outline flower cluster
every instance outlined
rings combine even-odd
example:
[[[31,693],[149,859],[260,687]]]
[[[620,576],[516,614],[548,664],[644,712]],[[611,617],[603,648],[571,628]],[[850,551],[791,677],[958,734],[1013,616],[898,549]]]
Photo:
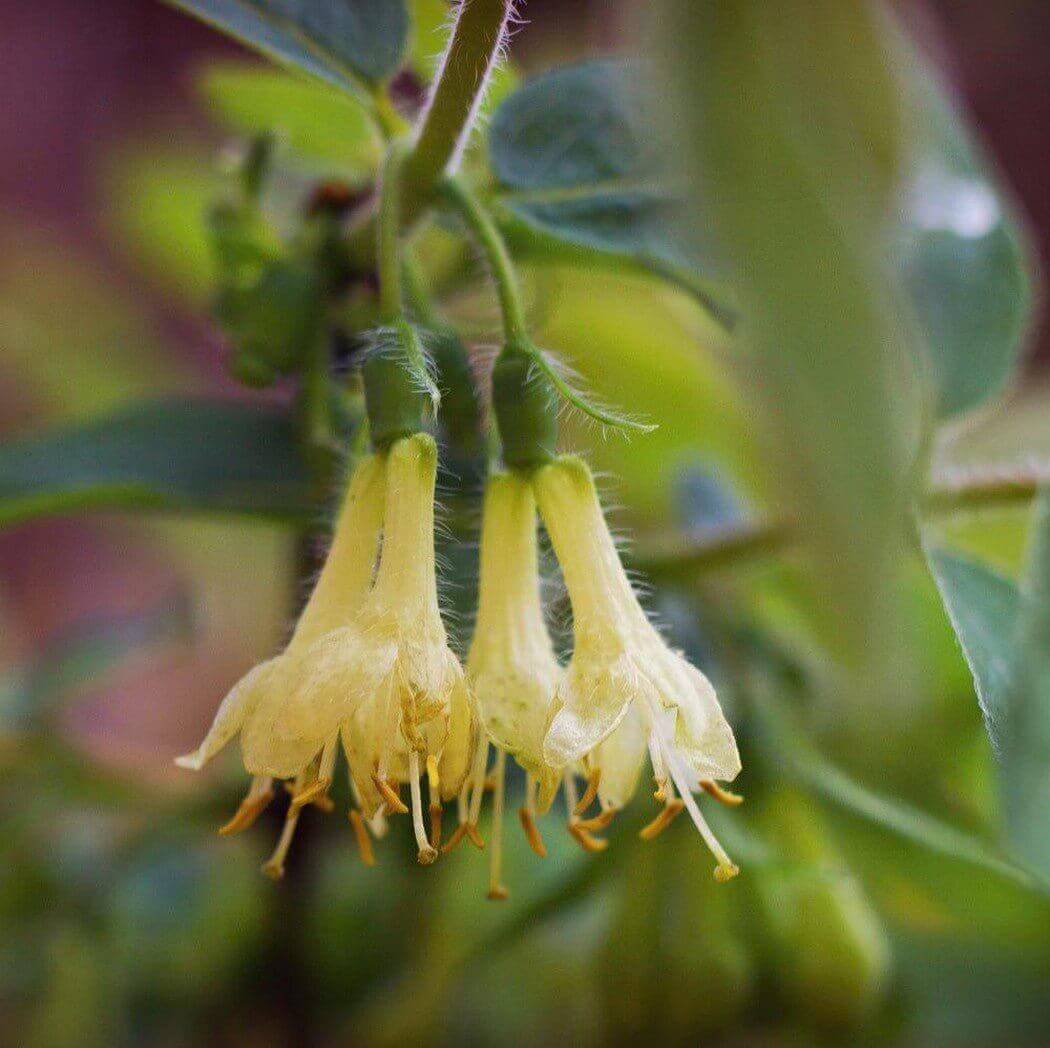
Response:
[[[494,791],[489,897],[504,898],[500,860],[507,754],[526,774],[520,821],[534,852],[547,854],[537,821],[563,790],[570,834],[588,851],[599,852],[609,843],[600,834],[636,792],[647,754],[662,810],[641,834],[652,838],[686,809],[717,860],[716,878],[726,880],[738,871],[703,818],[694,794],[703,791],[728,804],[739,800],[717,784],[734,778],[741,767],[733,736],[707,678],[664,642],[638,602],[605,521],[591,474],[583,459],[563,455],[531,470],[509,470],[489,475],[484,505],[478,614],[465,672],[449,647],[437,599],[433,525],[437,449],[432,437],[418,432],[361,461],[354,471],[326,564],[284,652],[252,670],[226,697],[202,745],[178,763],[197,770],[239,733],[245,768],[254,776],[246,798],[222,834],[249,827],[274,796],[274,780],[288,780],[291,797],[278,845],[264,870],[279,877],[301,812],[309,804],[330,808],[328,794],[341,742],[349,770],[352,825],[366,863],[375,861],[371,838],[382,834],[387,816],[410,813],[420,863],[434,862],[442,849],[442,802],[457,799],[458,824],[443,846],[446,851],[465,839],[485,848],[478,821],[484,792]],[[573,613],[574,646],[567,667],[560,666],[544,620],[537,542],[538,518],[542,518],[563,573]],[[430,824],[424,815],[423,779]]]

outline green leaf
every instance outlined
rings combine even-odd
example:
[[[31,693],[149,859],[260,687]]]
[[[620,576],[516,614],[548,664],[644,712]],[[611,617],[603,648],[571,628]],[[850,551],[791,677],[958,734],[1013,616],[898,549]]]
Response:
[[[998,759],[1003,808],[1008,835],[1020,855],[1035,868],[1050,874],[1050,833],[1047,829],[1046,811],[1050,798],[1050,497],[1043,495],[1039,506],[1027,574],[1020,589],[987,567],[949,552],[937,550],[929,551],[930,566],[972,672],[985,723]]]
[[[899,236],[894,255],[902,283],[910,295],[927,347],[941,414],[947,416],[970,410],[1001,391],[1017,365],[1033,297],[1020,227],[1007,199],[997,191],[995,176],[935,72],[917,69],[914,77],[918,131],[917,155],[905,195]]]
[[[652,269],[692,288],[702,277],[717,275],[713,253],[699,253],[688,235],[680,193],[671,182],[663,151],[653,132],[653,118],[640,92],[626,85],[637,85],[645,67],[617,60],[599,60],[561,68],[531,81],[504,101],[495,114],[489,133],[490,159],[500,187],[502,218],[519,250],[545,251],[553,238],[565,250],[603,254]]]
[[[791,781],[801,783],[840,809],[912,842],[930,851],[997,875],[1024,887],[1050,895],[1050,883],[1036,878],[998,854],[991,845],[908,804],[882,795],[858,782],[816,750],[803,734],[779,700],[752,688],[751,699],[769,755],[784,766]]]
[[[756,418],[766,437],[766,458],[780,501],[800,526],[799,534],[821,615],[821,640],[851,676],[839,693],[848,696],[858,719],[879,705],[884,688],[899,688],[903,650],[891,625],[896,619],[897,576],[904,546],[905,505],[909,499],[909,435],[915,430],[919,399],[908,378],[909,334],[882,269],[878,224],[899,163],[899,123],[890,58],[871,10],[860,0],[823,0],[800,9],[748,0],[702,6],[676,0],[667,6],[665,62],[682,133],[681,153],[700,212],[704,210],[731,260],[742,313],[741,340]],[[813,62],[809,41],[821,39],[821,61]]]
[[[8,526],[30,518],[91,508],[177,510],[243,515],[300,522],[316,512],[306,471],[297,449],[292,419],[281,411],[243,403],[200,400],[161,400],[137,405],[105,418],[0,445],[0,526]]]
[[[298,68],[351,92],[359,91],[358,80],[373,85],[393,72],[399,64],[407,37],[408,17],[403,0],[167,0],[175,6],[203,20],[280,63]]]
[[[281,134],[293,151],[306,157],[340,165],[344,175],[347,168],[358,173],[370,172],[379,163],[380,143],[371,116],[359,102],[325,84],[269,67],[227,62],[205,67],[198,81],[200,93],[220,118],[234,130],[249,135],[273,130]]]

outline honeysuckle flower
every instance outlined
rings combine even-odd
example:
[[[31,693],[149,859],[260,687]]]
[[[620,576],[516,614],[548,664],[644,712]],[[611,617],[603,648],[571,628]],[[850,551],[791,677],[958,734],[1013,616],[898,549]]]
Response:
[[[560,774],[544,759],[543,742],[550,720],[555,688],[561,673],[543,617],[536,536],[537,520],[534,495],[527,478],[512,471],[489,476],[483,508],[478,612],[467,664],[467,675],[476,700],[483,729],[497,749],[496,804],[502,811],[503,753],[509,753],[526,772],[525,802],[518,814],[530,844],[541,857],[547,854],[535,822],[536,813],[547,810],[560,782]],[[460,824],[450,845],[476,828],[486,756],[478,754],[470,809],[461,803]],[[490,897],[502,897],[507,893],[500,882],[500,838],[495,832],[491,852]]]
[[[666,644],[639,604],[604,518],[590,470],[579,457],[564,456],[536,471],[532,478],[538,505],[564,576],[573,612],[574,652],[556,693],[556,708],[544,742],[544,757],[552,767],[569,767],[582,762],[591,774],[587,793],[574,805],[572,777],[566,776],[571,828],[584,846],[602,847],[590,831],[601,827],[632,794],[648,749],[663,811],[642,835],[653,836],[685,808],[718,861],[715,876],[724,881],[739,872],[708,826],[692,794],[702,789],[732,804],[736,799],[715,784],[735,778],[741,766],[734,738],[708,679]],[[602,810],[597,818],[574,823],[597,794]]]
[[[337,754],[339,726],[345,715],[345,681],[327,671],[339,661],[339,647],[346,637],[342,631],[368,592],[375,566],[384,507],[385,463],[380,456],[369,456],[355,467],[334,531],[333,541],[323,568],[284,652],[256,666],[233,687],[221,704],[208,733],[197,750],[176,760],[180,766],[198,771],[239,733],[245,768],[253,775],[252,785],[237,813],[219,832],[226,834],[248,828],[273,797],[273,779],[294,779],[293,798],[278,848],[264,870],[279,877],[301,808],[310,801],[323,805]]]
[[[318,690],[327,691],[329,681],[337,681],[342,698],[342,741],[365,820],[380,814],[408,811],[397,788],[407,782],[420,863],[431,863],[438,855],[441,801],[457,796],[475,751],[475,719],[473,703],[460,663],[448,646],[437,597],[434,546],[434,491],[438,451],[431,436],[420,433],[395,441],[386,455],[386,486],[382,549],[375,581],[347,626],[324,637],[324,657],[314,666]],[[424,826],[420,779],[428,777],[433,841]],[[306,706],[313,691],[309,677],[299,697]]]

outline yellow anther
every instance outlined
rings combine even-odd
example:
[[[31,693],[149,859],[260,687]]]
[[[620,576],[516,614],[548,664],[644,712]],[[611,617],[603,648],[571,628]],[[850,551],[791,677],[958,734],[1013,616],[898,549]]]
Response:
[[[509,897],[509,891],[504,885],[498,885],[489,889],[487,893],[487,898],[493,901],[506,901]]]
[[[224,836],[240,832],[250,827],[273,799],[274,793],[269,779],[256,778],[244,799],[231,819],[218,830],[219,835]]]
[[[647,841],[652,840],[666,829],[685,807],[684,802],[677,798],[668,802],[659,814],[639,832],[640,838]]]
[[[700,784],[702,789],[710,796],[725,805],[732,807],[738,806],[743,803],[744,798],[725,789],[713,781],[707,780],[703,780]]]
[[[349,820],[353,830],[363,863],[367,866],[374,866],[376,861],[371,839],[364,818],[357,809],[349,809]]]
[[[301,808],[312,803],[325,810],[331,810],[332,805],[326,795],[331,783],[326,779],[318,779],[297,793],[293,791],[291,803],[296,807]]]
[[[519,818],[527,841],[530,847],[539,857],[543,858],[547,857],[547,851],[541,835],[532,814],[525,806],[519,809]]]
[[[609,841],[594,836],[577,822],[571,821],[567,825],[570,833],[586,852],[595,854],[605,850],[608,846]]]
[[[714,869],[714,878],[720,883],[726,883],[740,873],[739,867],[732,863],[728,864],[721,864]]]
[[[456,848],[459,843],[463,840],[467,833],[467,823],[459,823],[447,842],[442,845],[441,850],[443,854],[447,854]]]
[[[595,769],[589,776],[586,790],[573,810],[573,814],[578,816],[582,815],[590,806],[596,797],[598,792],[601,776],[601,769]]]
[[[582,819],[575,822],[575,825],[591,832],[600,831],[607,829],[614,819],[617,813],[617,809],[613,808],[608,808],[603,810],[597,815],[588,819]]]
[[[388,810],[392,814],[404,814],[409,811],[408,807],[403,803],[400,797],[388,780],[383,779],[377,774],[373,772],[372,783],[383,798]]]

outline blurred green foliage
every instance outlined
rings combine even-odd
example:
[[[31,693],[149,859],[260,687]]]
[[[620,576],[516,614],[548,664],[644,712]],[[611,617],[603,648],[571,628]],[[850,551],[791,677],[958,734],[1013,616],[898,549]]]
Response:
[[[405,827],[395,824],[374,870],[359,863],[342,818],[309,811],[287,883],[257,878],[257,838],[219,844],[210,835],[242,786],[224,771],[202,792],[139,779],[92,756],[62,718],[80,696],[147,650],[181,651],[194,618],[168,606],[76,630],[33,660],[5,650],[1,735],[0,1014],[20,1044],[248,1043],[617,1044],[655,1036],[674,1044],[1042,1044],[1050,1021],[1050,834],[1045,816],[1050,771],[1050,514],[1030,508],[1050,455],[1042,390],[963,430],[939,425],[985,404],[1012,380],[1031,296],[1020,230],[942,85],[885,18],[864,3],[822,1],[803,11],[745,0],[719,5],[667,1],[648,60],[583,62],[525,82],[508,66],[496,76],[493,119],[466,162],[527,274],[532,327],[593,394],[657,424],[655,434],[628,439],[569,416],[562,436],[613,476],[617,518],[641,531],[636,559],[659,565],[654,599],[672,636],[718,683],[743,749],[745,806],[712,818],[745,873],[725,888],[708,881],[683,825],[645,846],[635,838],[647,812],[624,813],[601,856],[583,856],[553,816],[543,822],[545,861],[507,833],[508,903],[484,903],[484,865],[464,849],[427,871],[406,865]],[[196,626],[268,651],[292,607],[275,607],[288,567],[288,540],[237,525],[247,515],[308,532],[326,510],[315,476],[318,438],[343,448],[361,416],[353,362],[378,310],[370,262],[347,248],[366,219],[385,142],[414,116],[388,82],[401,67],[424,81],[435,73],[448,8],[437,0],[396,3],[188,0],[177,3],[292,69],[222,62],[200,71],[200,97],[219,131],[242,140],[217,164],[196,145],[130,145],[109,162],[110,228],[164,292],[212,310],[227,332],[234,375],[278,390],[267,404],[173,398],[188,382],[136,310],[77,262],[25,241],[0,282],[0,322],[10,339],[4,374],[29,384],[56,430],[20,434],[0,447],[0,523],[89,508],[207,514],[210,523],[166,523],[150,533],[206,608]],[[469,629],[482,440],[472,387],[494,327],[490,292],[447,214],[414,241],[424,275],[416,317],[437,334],[448,484],[445,579],[460,645]],[[923,491],[989,477],[1010,482],[1009,497],[947,501],[933,514]],[[323,346],[320,388],[298,384]],[[332,426],[319,436],[304,424],[321,405]]]

